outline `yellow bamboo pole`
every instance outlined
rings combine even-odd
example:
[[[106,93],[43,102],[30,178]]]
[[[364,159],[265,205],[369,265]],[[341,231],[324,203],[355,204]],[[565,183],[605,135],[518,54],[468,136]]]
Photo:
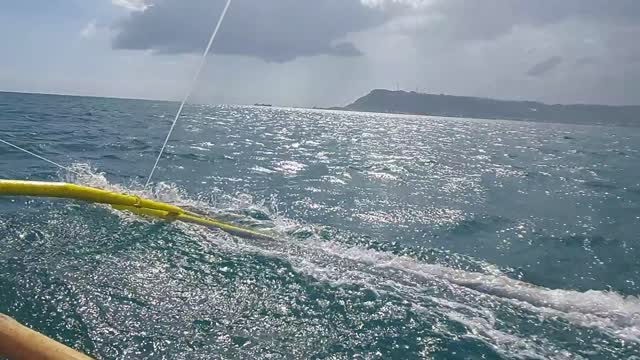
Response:
[[[0,180],[0,196],[25,196],[67,198],[111,205],[115,209],[128,211],[140,215],[159,218],[171,221],[175,220],[204,226],[221,230],[237,236],[252,239],[274,239],[270,235],[257,231],[225,222],[188,211],[177,206],[124,193],[119,193],[80,185],[65,183],[15,180]]]

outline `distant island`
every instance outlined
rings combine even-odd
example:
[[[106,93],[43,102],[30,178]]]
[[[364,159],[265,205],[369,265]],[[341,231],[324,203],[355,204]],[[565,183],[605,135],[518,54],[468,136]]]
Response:
[[[538,102],[528,101],[514,101],[462,96],[440,95],[413,92],[376,89],[347,106],[330,108],[338,110],[408,114],[472,118],[516,120],[557,123],[565,123],[595,125],[640,126],[640,106],[585,105],[581,104],[569,105],[550,105]]]

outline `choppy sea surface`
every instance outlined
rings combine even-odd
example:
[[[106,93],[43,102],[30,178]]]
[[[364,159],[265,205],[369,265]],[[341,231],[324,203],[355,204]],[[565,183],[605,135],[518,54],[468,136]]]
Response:
[[[419,359],[640,359],[640,129],[323,111],[267,107],[188,105],[156,173],[153,189],[142,192],[142,186],[177,109],[176,103],[147,101],[0,93],[0,137],[71,167],[80,174],[67,173],[1,144],[0,149],[0,178],[69,181],[111,189],[138,192],[277,234],[277,240],[246,240],[194,225],[172,224],[140,218],[102,206],[66,200],[0,197],[0,312],[99,359]]]

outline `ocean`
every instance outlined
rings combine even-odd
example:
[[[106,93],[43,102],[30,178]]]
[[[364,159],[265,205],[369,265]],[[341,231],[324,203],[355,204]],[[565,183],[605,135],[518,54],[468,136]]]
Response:
[[[196,226],[153,221],[92,204],[66,200],[0,197],[0,311],[47,335],[99,359],[623,359],[640,357],[640,129],[279,108],[217,105],[187,105],[147,195],[278,234],[277,240],[248,240]],[[0,149],[0,178],[65,181],[124,191],[141,191],[178,106],[172,102],[0,93],[0,137],[72,168],[77,174],[67,172],[1,144]]]

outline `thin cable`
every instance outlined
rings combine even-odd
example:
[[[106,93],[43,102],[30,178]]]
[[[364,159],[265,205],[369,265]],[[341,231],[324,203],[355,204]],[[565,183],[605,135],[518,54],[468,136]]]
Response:
[[[162,147],[146,182],[145,187],[146,189],[150,183],[159,162],[180,116],[185,104],[190,97],[200,76],[206,62],[206,58],[217,34],[225,17],[232,0],[228,0],[221,14],[217,24],[213,31],[202,57],[199,67],[184,97],[178,110]]]
[[[0,143],[1,142],[9,146],[28,154],[33,156],[39,159],[49,163],[67,171],[80,175],[80,173],[58,163],[48,159],[42,156],[37,154],[4,140],[0,139]]]

